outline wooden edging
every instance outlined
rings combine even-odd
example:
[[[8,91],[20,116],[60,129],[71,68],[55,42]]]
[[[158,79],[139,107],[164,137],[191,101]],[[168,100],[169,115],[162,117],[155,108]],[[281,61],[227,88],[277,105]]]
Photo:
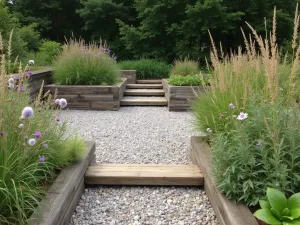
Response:
[[[47,193],[38,206],[28,221],[28,225],[66,225],[70,222],[72,214],[74,211],[85,188],[84,183],[84,175],[90,163],[95,160],[95,143],[90,141],[86,142],[87,148],[86,154],[84,158],[79,162],[71,166],[64,168],[60,173],[57,178],[54,182],[49,189]]]
[[[245,205],[241,204],[236,204],[232,201],[228,200],[224,195],[220,193],[217,186],[214,181],[212,174],[210,148],[208,144],[199,137],[191,137],[191,146],[192,148],[191,153],[192,163],[199,165],[200,168],[204,176],[204,189],[209,199],[221,225],[258,225],[258,223],[250,211]]]
[[[177,86],[171,85],[169,84],[167,79],[162,79],[163,88],[165,92],[165,95],[168,101],[168,107],[169,111],[186,111],[190,109],[192,104],[192,101],[198,98],[200,93],[203,92],[204,94],[204,88],[200,86]]]

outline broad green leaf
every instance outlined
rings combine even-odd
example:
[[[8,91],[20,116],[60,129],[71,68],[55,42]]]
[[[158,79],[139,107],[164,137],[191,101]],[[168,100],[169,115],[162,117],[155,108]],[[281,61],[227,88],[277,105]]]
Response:
[[[268,201],[271,206],[275,211],[281,215],[282,211],[286,208],[287,208],[287,200],[284,194],[280,191],[272,188],[268,188],[267,191],[267,195]]]
[[[283,225],[300,225],[300,220],[298,219],[299,220],[295,220],[287,222],[286,223],[284,220]]]
[[[288,208],[291,210],[296,209],[300,209],[300,193],[297,193],[293,195],[287,200]]]
[[[290,216],[291,213],[289,209],[287,208],[285,208],[282,213],[282,216]]]
[[[295,219],[293,217],[287,216],[282,216],[282,218],[281,219],[286,222],[292,221]]]
[[[259,200],[259,204],[262,209],[270,209],[271,208],[270,204],[266,201],[264,200]]]
[[[261,220],[262,221],[268,224],[277,225],[281,225],[282,223],[275,217],[270,209],[261,209],[257,210],[254,214],[254,216]]]
[[[271,208],[271,210],[273,214],[277,219],[281,219],[281,214],[278,212],[273,208]]]
[[[296,219],[300,217],[300,209],[294,209],[292,210],[291,211],[291,216],[295,219]]]

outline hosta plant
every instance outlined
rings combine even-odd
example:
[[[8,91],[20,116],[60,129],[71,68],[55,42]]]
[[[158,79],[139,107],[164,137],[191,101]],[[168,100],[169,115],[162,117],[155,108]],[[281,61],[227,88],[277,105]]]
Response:
[[[254,214],[258,219],[270,225],[300,225],[300,193],[295,194],[291,196],[288,200],[285,195],[281,191],[271,188],[267,188],[267,200],[260,200],[259,203],[262,209],[257,210]]]

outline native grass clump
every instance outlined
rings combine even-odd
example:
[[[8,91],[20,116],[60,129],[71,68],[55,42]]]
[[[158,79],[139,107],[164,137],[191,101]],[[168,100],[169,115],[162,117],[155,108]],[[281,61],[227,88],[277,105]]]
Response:
[[[276,9],[274,10],[273,25],[272,31],[263,37],[257,33],[251,25],[247,24],[251,32],[248,38],[242,29],[242,34],[245,41],[245,49],[240,48],[235,52],[225,55],[222,50],[218,52],[211,35],[212,45],[211,59],[213,68],[209,83],[210,88],[206,95],[202,95],[193,106],[196,127],[205,132],[209,138],[213,159],[214,175],[221,191],[228,197],[236,201],[240,201],[249,205],[256,205],[260,199],[265,196],[267,187],[277,188],[289,196],[299,190],[300,178],[300,121],[299,101],[300,97],[300,48],[298,35],[299,17],[297,5],[294,23],[293,48],[292,60],[288,61],[279,54],[279,48],[276,42]]]
[[[8,46],[8,54],[4,55],[2,38],[0,33],[0,125],[0,224],[7,225],[18,224],[23,225],[31,214],[40,201],[47,187],[46,183],[53,179],[57,170],[78,160],[83,156],[85,149],[85,145],[82,139],[66,132],[66,123],[61,120],[59,111],[67,105],[66,99],[58,99],[54,101],[55,96],[52,96],[47,93],[42,94],[42,86],[39,93],[34,100],[30,98],[28,90],[27,79],[30,75],[30,66],[35,62],[31,59],[24,70],[20,65],[18,75],[11,76],[7,74],[6,69],[7,63],[10,59],[11,45]]]
[[[94,42],[87,44],[81,39],[78,40],[74,38],[67,41],[63,48],[62,53],[57,56],[53,64],[54,68],[54,79],[55,83],[63,85],[113,85],[117,84],[120,80],[120,69],[116,61],[117,57],[111,54],[111,50],[104,44],[100,41],[99,45]]]

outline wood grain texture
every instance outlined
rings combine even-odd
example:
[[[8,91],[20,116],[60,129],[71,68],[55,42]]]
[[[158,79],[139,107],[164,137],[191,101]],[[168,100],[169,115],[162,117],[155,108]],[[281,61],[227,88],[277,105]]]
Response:
[[[162,79],[149,79],[145,80],[136,80],[136,83],[139,84],[162,84]]]
[[[46,195],[28,221],[28,225],[65,225],[69,224],[71,218],[70,217],[77,205],[80,197],[84,190],[84,184],[83,180],[85,172],[89,165],[92,161],[95,156],[95,142],[86,142],[87,146],[87,150],[84,159],[77,163],[71,166],[64,168],[60,173],[57,178],[51,186],[48,191]]]
[[[85,177],[85,183],[88,184],[115,185],[165,185],[188,186],[199,186],[203,184],[203,177],[201,172],[198,166],[192,165],[181,165],[159,164],[91,164],[86,172]]]
[[[127,78],[127,83],[130,84],[135,84],[136,82],[136,70],[121,70],[120,72],[120,76],[123,78]]]
[[[168,103],[166,98],[164,97],[138,97],[134,98],[128,97],[124,97],[121,101],[121,105],[124,106],[167,106]]]
[[[191,148],[192,146],[191,154],[192,162],[200,167],[204,177],[204,189],[207,195],[218,218],[218,222],[222,225],[258,225],[256,220],[250,211],[245,205],[241,204],[236,204],[232,201],[229,200],[219,191],[217,186],[212,175],[211,161],[211,157],[210,148],[206,142],[202,141],[201,137],[191,137]]]
[[[85,85],[56,85],[52,84],[44,87],[44,92],[51,91],[49,92],[54,95],[56,88],[58,92],[58,98],[65,98],[68,102],[67,108],[72,109],[95,110],[113,110],[115,111],[120,109],[120,101],[123,97],[127,82],[127,78],[122,78],[122,80],[118,85],[114,86]]]
[[[200,86],[175,86],[168,84],[168,80],[166,79],[162,79],[163,88],[166,94],[165,95],[168,101],[168,105],[169,111],[185,111],[189,110],[192,104],[192,101],[196,100],[200,95],[201,98],[201,94],[204,93],[204,89]]]
[[[163,87],[163,85],[161,84],[127,84],[126,88],[127,87],[129,89],[162,89]]]

